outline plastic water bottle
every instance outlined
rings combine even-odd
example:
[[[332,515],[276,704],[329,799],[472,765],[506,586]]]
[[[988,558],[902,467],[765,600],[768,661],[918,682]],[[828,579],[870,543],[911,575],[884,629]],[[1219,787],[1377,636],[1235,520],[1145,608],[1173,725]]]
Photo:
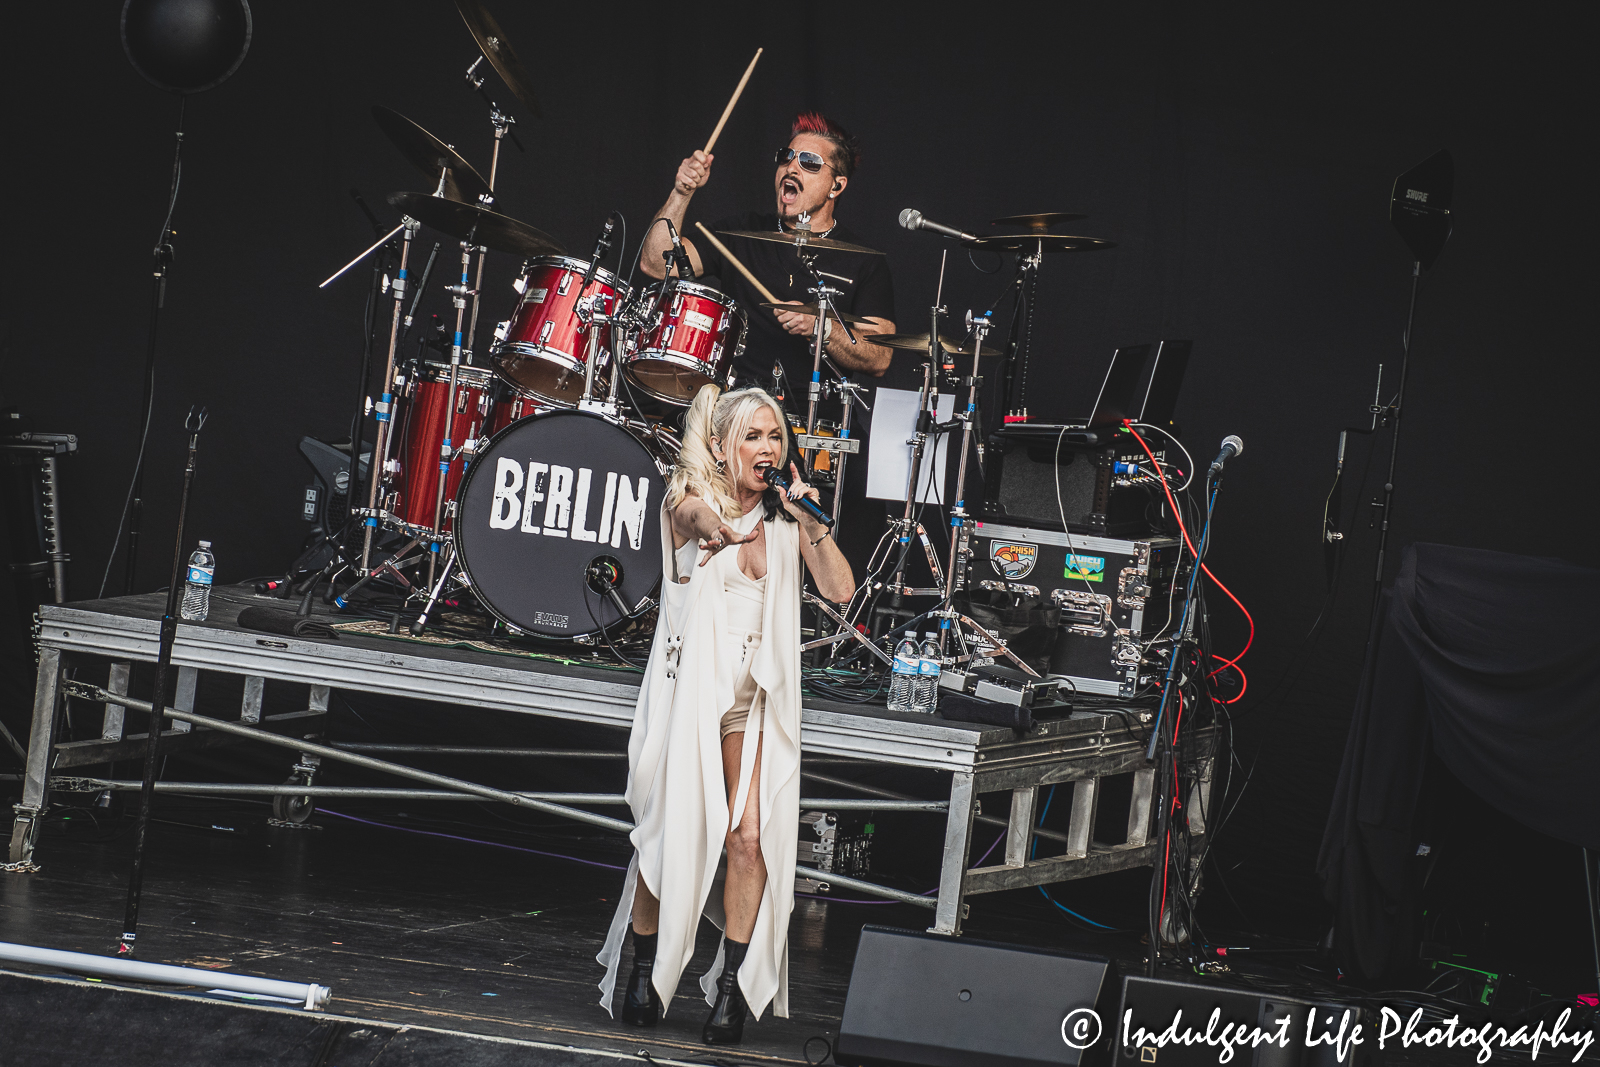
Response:
[[[910,712],[915,710],[913,706],[914,689],[919,675],[920,659],[918,646],[914,635],[907,632],[896,647],[888,703],[889,711]]]
[[[933,714],[936,710],[941,667],[941,656],[936,633],[925,633],[919,656],[919,670],[913,693],[913,711],[923,714]]]
[[[188,621],[202,621],[207,618],[209,610],[209,599],[215,571],[215,558],[211,551],[211,542],[202,540],[188,561],[187,572],[180,613],[182,619]]]

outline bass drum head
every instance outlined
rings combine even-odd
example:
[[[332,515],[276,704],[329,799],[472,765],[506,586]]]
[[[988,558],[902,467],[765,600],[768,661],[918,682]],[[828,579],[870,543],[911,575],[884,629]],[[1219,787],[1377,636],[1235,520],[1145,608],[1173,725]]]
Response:
[[[456,501],[455,540],[460,560],[479,602],[496,618],[522,632],[555,640],[592,636],[623,618],[612,599],[586,575],[595,564],[620,572],[617,591],[631,612],[643,608],[663,578],[659,510],[667,486],[655,454],[631,431],[596,415],[575,411],[555,411],[524,419],[497,433],[475,459],[463,479]]]

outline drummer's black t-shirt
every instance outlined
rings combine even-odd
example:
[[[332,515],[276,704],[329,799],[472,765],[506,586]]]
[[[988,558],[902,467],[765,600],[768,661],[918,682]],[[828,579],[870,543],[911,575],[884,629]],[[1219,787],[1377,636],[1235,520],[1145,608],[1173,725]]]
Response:
[[[812,338],[787,334],[770,310],[758,307],[765,297],[703,237],[695,242],[703,264],[705,282],[715,278],[722,290],[737,300],[747,316],[749,326],[744,355],[733,364],[737,385],[757,385],[771,389],[774,361],[781,362],[789,382],[785,390],[790,411],[803,412],[813,365]],[[728,236],[721,231],[737,230],[778,233],[777,214],[751,213],[719,220],[708,227],[779,300],[812,301],[811,278],[791,245]],[[842,312],[892,321],[895,313],[892,281],[885,256],[826,250],[817,252],[816,269],[840,277],[823,279],[842,292],[834,300]],[[846,227],[838,224],[827,236],[832,239],[872,247]],[[876,380],[870,375],[855,375],[869,385]]]

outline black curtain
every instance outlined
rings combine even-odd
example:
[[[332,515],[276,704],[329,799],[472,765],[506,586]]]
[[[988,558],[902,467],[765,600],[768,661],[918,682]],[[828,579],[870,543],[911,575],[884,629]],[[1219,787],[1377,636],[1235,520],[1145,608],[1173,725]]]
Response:
[[[1384,593],[1318,863],[1325,896],[1336,908],[1335,949],[1343,965],[1375,979],[1403,959],[1410,942],[1425,826],[1432,821],[1430,755],[1486,802],[1529,828],[1587,848],[1600,849],[1600,826],[1593,818],[1600,744],[1600,628],[1594,617],[1600,572],[1561,561],[1433,544],[1408,547],[1394,585]]]

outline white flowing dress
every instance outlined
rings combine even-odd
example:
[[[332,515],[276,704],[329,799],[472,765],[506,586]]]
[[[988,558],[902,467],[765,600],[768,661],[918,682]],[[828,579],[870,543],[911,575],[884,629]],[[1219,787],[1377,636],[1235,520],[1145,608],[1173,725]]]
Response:
[[[768,874],[747,953],[737,979],[756,1020],[770,1004],[775,1016],[788,1017],[787,934],[792,909],[800,788],[800,617],[801,563],[798,526],[779,518],[766,526],[767,568],[761,637],[747,666],[743,641],[729,641],[728,567],[737,570],[737,551],[720,551],[703,567],[689,565],[685,584],[672,545],[671,519],[664,506],[661,512],[664,579],[660,615],[632,726],[626,796],[636,823],[630,837],[635,850],[599,962],[605,966],[600,1004],[611,1012],[623,939],[629,930],[636,885],[640,876],[661,905],[657,949],[651,980],[666,1011],[692,953],[702,914],[722,929],[723,842],[746,808],[757,740],[763,741],[759,802],[760,849]],[[724,782],[719,723],[734,704],[735,689],[746,666],[758,687],[745,731],[732,822]],[[721,944],[716,958],[700,983],[710,1005],[724,964]],[[746,534],[763,515],[760,507],[728,525]]]

